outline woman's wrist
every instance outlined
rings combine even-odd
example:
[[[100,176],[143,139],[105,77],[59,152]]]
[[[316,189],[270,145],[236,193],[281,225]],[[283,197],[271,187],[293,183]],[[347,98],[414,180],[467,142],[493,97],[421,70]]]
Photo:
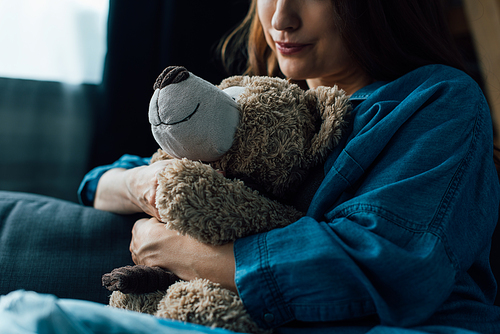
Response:
[[[233,243],[226,244],[221,246],[215,246],[202,243],[189,237],[184,237],[191,239],[187,242],[191,244],[191,250],[190,254],[196,254],[191,259],[191,265],[186,269],[192,273],[184,278],[189,279],[193,279],[197,277],[201,278],[205,278],[213,282],[217,282],[223,287],[237,293],[236,285],[234,280],[235,272],[235,262],[233,248]],[[182,274],[178,277],[182,278]]]
[[[141,208],[131,199],[131,195],[128,186],[134,169],[115,168],[108,171],[101,176],[97,188],[94,203],[94,207],[101,210],[108,211],[120,214],[129,214],[142,212]]]
[[[126,202],[131,206],[126,209],[133,210],[138,210],[134,212],[142,212],[141,208],[139,204],[138,195],[136,194],[137,190],[137,176],[138,178],[137,171],[141,168],[139,167],[131,169],[120,171],[121,175],[121,179],[123,180],[123,187],[119,187],[123,189],[122,194]]]

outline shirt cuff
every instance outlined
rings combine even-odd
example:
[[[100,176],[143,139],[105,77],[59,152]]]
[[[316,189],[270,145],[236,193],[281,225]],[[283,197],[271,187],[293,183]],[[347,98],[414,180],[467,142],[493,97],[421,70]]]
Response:
[[[275,328],[294,319],[292,313],[286,306],[277,284],[270,271],[266,238],[267,233],[263,233],[236,240],[234,244],[234,250],[236,266],[235,281],[238,291],[247,311],[260,328]]]

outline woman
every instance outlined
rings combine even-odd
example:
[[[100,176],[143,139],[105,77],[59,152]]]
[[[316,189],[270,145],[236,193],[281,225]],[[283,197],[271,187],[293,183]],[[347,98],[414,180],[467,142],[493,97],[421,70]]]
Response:
[[[239,34],[248,40],[249,74],[283,75],[309,88],[335,84],[350,94],[353,108],[350,126],[341,143],[330,155],[318,176],[322,181],[310,202],[307,216],[288,227],[248,237],[221,247],[204,245],[165,229],[155,218],[139,220],[134,226],[130,249],[135,263],[165,267],[184,279],[207,278],[239,293],[253,319],[264,328],[275,328],[278,332],[377,333],[498,333],[500,329],[500,309],[492,305],[497,288],[488,263],[491,236],[497,220],[500,189],[493,162],[492,125],[487,105],[478,86],[460,70],[462,66],[451,43],[437,2],[409,0],[380,1],[324,0],[253,0],[248,15],[233,37]],[[127,156],[113,165],[96,169],[87,176],[82,185],[82,200],[100,209],[120,213],[145,212],[156,218],[154,203],[155,175],[167,162],[129,169],[138,159]],[[47,301],[79,324],[132,331],[117,310],[107,310],[75,301]],[[154,326],[150,317],[134,314],[134,325]],[[40,303],[41,296],[18,296],[3,299],[3,303],[33,299]],[[169,322],[156,323],[166,331],[187,330],[193,327],[172,328]]]

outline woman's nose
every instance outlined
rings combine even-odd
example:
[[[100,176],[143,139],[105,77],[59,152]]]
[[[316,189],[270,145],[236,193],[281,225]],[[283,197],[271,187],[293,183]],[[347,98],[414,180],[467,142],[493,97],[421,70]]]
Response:
[[[300,28],[300,16],[297,7],[299,1],[293,0],[278,0],[276,3],[275,11],[272,18],[272,27],[277,30],[294,30]]]

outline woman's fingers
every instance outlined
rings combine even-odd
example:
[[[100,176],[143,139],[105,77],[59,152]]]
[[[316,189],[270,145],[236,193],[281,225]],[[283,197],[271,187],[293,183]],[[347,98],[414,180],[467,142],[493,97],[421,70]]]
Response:
[[[181,235],[176,231],[166,229],[164,224],[160,222],[155,218],[138,220],[133,227],[130,249],[134,263],[149,266],[157,266],[169,270],[182,279],[189,280],[196,278],[205,278],[218,283],[227,288],[236,291],[234,279],[235,262],[232,243],[220,246],[215,246],[202,243],[186,235]]]
[[[173,160],[162,160],[147,166],[137,167],[130,171],[127,178],[127,186],[130,196],[131,201],[132,201],[146,213],[156,218],[160,219],[158,210],[156,206],[156,192],[158,184],[158,180],[157,176],[159,172],[165,169]]]

